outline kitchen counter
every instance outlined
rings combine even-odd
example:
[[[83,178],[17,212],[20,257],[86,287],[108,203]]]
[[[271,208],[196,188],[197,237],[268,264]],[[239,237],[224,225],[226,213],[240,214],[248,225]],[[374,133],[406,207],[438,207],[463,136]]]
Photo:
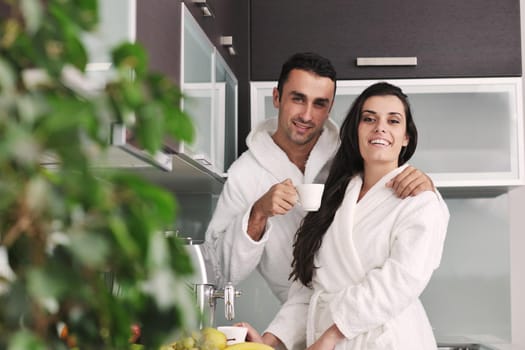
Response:
[[[442,337],[438,338],[438,345],[472,344],[479,344],[479,350],[525,350],[525,345],[521,345],[504,343],[502,340],[489,335],[479,335],[475,336],[454,336]],[[440,345],[439,349],[454,349],[454,347],[441,347]],[[464,349],[469,349],[471,348],[465,347]]]

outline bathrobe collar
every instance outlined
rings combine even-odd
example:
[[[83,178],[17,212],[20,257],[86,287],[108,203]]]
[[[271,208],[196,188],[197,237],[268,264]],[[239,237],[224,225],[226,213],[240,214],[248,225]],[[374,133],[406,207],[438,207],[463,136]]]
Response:
[[[339,146],[339,138],[338,129],[334,122],[329,119],[326,121],[321,135],[311,152],[305,167],[305,171],[304,176],[301,172],[289,159],[285,152],[275,143],[271,137],[276,130],[278,121],[276,117],[264,121],[251,131],[246,140],[247,146],[259,164],[269,172],[280,182],[284,181],[287,178],[291,178],[294,184],[313,182],[326,164],[327,159],[332,159]]]

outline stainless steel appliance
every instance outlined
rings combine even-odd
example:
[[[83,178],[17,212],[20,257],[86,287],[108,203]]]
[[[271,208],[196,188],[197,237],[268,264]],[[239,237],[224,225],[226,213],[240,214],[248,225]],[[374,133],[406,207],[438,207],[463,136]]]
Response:
[[[190,238],[183,238],[186,250],[191,259],[194,269],[194,275],[188,281],[188,283],[194,291],[197,305],[202,316],[199,326],[201,328],[209,326],[214,326],[216,304],[218,299],[224,299],[225,318],[228,320],[233,320],[235,316],[234,299],[242,294],[240,291],[235,289],[232,283],[227,283],[222,289],[216,286],[214,278],[211,273],[211,269],[207,268],[203,253],[203,241],[199,240],[194,240]]]

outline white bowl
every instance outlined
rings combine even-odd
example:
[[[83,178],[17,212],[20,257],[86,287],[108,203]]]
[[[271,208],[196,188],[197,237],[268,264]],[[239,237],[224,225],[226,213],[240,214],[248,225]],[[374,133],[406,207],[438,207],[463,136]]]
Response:
[[[216,328],[221,332],[225,334],[227,339],[227,345],[230,345],[245,342],[247,334],[248,329],[246,327],[228,326],[220,326]]]

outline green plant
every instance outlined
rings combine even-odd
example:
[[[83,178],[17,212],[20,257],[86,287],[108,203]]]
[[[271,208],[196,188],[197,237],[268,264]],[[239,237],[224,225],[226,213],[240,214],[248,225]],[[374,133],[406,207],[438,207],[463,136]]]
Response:
[[[138,44],[124,43],[112,51],[115,76],[100,92],[86,90],[82,83],[88,56],[80,38],[82,32],[91,30],[98,21],[97,0],[1,0],[0,6],[0,250],[8,255],[10,268],[0,260],[0,349],[65,349],[69,347],[56,330],[58,325],[67,324],[69,346],[77,344],[80,349],[128,349],[131,323],[140,323],[142,330],[142,342],[146,348],[155,348],[194,315],[190,294],[181,279],[191,271],[191,263],[179,242],[165,238],[162,233],[164,228],[173,224],[177,207],[172,195],[140,178],[123,171],[98,169],[93,166],[100,155],[106,153],[112,123],[120,123],[130,128],[139,145],[152,154],[159,149],[166,134],[187,142],[191,142],[193,131],[191,120],[179,108],[180,90],[164,76],[151,72],[147,67],[147,55]],[[50,155],[58,161],[51,167],[44,167],[41,161]],[[117,276],[119,293],[114,290],[106,276]]]

